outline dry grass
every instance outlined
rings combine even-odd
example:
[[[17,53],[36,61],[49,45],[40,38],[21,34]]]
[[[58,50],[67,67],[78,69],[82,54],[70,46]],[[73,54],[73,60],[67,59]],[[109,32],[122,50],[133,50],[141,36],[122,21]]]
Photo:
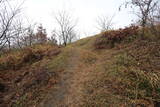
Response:
[[[0,59],[0,70],[6,70],[10,69],[14,70],[19,69],[27,64],[30,64],[40,60],[44,58],[42,57],[51,57],[60,53],[60,49],[56,46],[49,45],[45,44],[47,45],[38,45],[31,47],[25,48],[21,50],[13,52],[7,53],[1,56]]]
[[[126,41],[128,42],[133,41],[136,37],[137,39],[138,33],[138,27],[136,26],[129,26],[131,27],[127,27],[123,29],[109,31],[103,32],[101,33],[99,38],[97,38],[94,44],[95,48],[98,49],[108,48],[112,48],[114,47],[116,43],[121,43],[122,41]]]
[[[132,42],[129,44],[123,44],[119,45],[119,48],[116,47],[112,49],[107,49],[98,50],[101,52],[95,52],[99,54],[99,56],[100,62],[97,62],[94,66],[95,68],[88,78],[91,78],[85,84],[85,88],[88,93],[87,92],[85,96],[84,94],[85,101],[84,106],[88,107],[89,106],[101,106],[103,107],[108,106],[112,106],[116,107],[123,106],[127,107],[130,106],[142,105],[147,107],[151,106],[152,107],[157,104],[159,104],[160,98],[160,90],[159,92],[160,86],[160,80],[159,76],[160,76],[159,72],[160,68],[159,64],[160,60],[160,45],[158,41],[138,40],[134,42]]]
[[[143,41],[139,38],[132,38],[134,36],[130,36],[131,38],[125,38],[119,44],[118,42],[114,43],[114,48],[104,49],[99,50],[95,49],[95,41],[99,38],[101,34],[94,37],[87,38],[83,39],[71,44],[64,48],[60,49],[57,47],[53,47],[50,45],[40,45],[24,49],[21,51],[16,51],[12,53],[9,53],[0,57],[0,70],[3,72],[0,72],[0,84],[0,88],[3,84],[6,89],[0,91],[4,91],[3,96],[5,96],[5,104],[14,104],[14,106],[18,107],[35,105],[41,101],[46,94],[46,90],[50,89],[55,83],[60,84],[59,79],[61,78],[67,86],[69,90],[65,97],[64,101],[68,101],[70,103],[71,107],[77,107],[81,106],[86,107],[118,107],[141,106],[152,107],[155,105],[160,103],[160,72],[159,74],[160,66],[160,46],[159,37],[149,38],[145,38]],[[108,39],[100,41],[101,46],[107,47],[108,43]],[[117,32],[119,36],[121,30]],[[148,36],[150,34],[147,32]]]
[[[0,90],[0,95],[2,96],[0,99],[1,101],[0,106],[7,107],[26,107],[36,105],[39,101],[43,99],[43,97],[49,88],[54,86],[54,85],[58,80],[58,72],[54,71],[51,71],[51,70],[47,68],[48,64],[51,60],[54,60],[56,56],[60,53],[60,49],[56,46],[49,45],[45,44],[47,45],[38,45],[31,47],[26,48],[21,50],[7,53],[6,54],[1,56],[0,61],[0,71],[1,69],[0,76],[0,85],[1,83]]]

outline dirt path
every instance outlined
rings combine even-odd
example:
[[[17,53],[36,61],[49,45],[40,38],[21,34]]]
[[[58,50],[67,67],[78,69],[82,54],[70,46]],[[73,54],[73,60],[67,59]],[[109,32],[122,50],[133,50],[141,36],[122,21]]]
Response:
[[[91,72],[93,71],[97,68],[95,67],[101,65],[104,61],[108,60],[109,61],[111,54],[107,51],[108,54],[106,56],[101,56],[100,58],[99,54],[98,54],[95,53],[90,50],[88,50],[81,48],[69,47],[71,48],[68,48],[70,53],[72,53],[72,55],[70,55],[69,60],[67,67],[63,73],[62,73],[60,82],[55,86],[51,93],[49,93],[45,99],[45,101],[40,104],[41,105],[36,107],[83,107],[84,103],[86,102],[84,98],[85,95],[89,93],[84,87],[84,83],[85,84],[93,77],[91,76],[96,77],[96,72]],[[98,55],[98,57],[96,56]],[[96,57],[96,61],[95,59]],[[105,60],[104,58],[105,57]]]
[[[76,74],[78,66],[80,65],[78,65],[79,59],[79,51],[80,50],[72,48],[74,49],[71,49],[71,50],[73,53],[72,57],[70,57],[67,69],[62,73],[60,82],[56,85],[51,94],[50,92],[49,94],[45,100],[45,101],[40,104],[40,107],[69,107],[67,106],[72,107],[70,106],[74,103],[75,105],[78,97],[77,98],[73,98],[74,96],[73,92],[71,91],[75,91],[72,86],[74,86],[71,84],[74,84],[74,75]]]

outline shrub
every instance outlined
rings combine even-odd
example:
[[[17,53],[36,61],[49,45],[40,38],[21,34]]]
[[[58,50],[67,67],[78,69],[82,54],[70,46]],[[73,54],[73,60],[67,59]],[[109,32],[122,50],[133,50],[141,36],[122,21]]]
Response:
[[[110,48],[114,47],[115,43],[119,43],[127,38],[131,37],[135,37],[133,36],[137,35],[138,30],[138,26],[130,26],[132,27],[127,27],[124,29],[115,30],[111,31],[107,31],[100,34],[102,35],[98,38],[97,39],[95,42],[95,46],[98,50],[99,49],[107,47],[111,47]]]
[[[15,52],[11,52],[7,54],[1,56],[0,59],[0,70],[6,70],[11,69],[13,70],[18,69],[23,66],[23,65],[29,63],[27,64],[31,64],[35,62],[40,60],[45,57],[52,57],[59,54],[60,53],[60,49],[56,46],[48,45],[37,45],[35,46],[26,48]]]

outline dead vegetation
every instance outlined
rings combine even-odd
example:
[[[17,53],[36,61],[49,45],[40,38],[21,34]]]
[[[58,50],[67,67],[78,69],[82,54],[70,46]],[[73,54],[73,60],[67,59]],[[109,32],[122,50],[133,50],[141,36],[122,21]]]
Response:
[[[106,47],[110,48],[113,48],[117,42],[118,43],[119,43],[123,41],[128,38],[136,38],[133,36],[139,36],[137,35],[138,31],[138,27],[136,26],[130,26],[132,27],[127,27],[124,29],[115,30],[103,32],[101,33],[99,38],[96,38],[98,39],[94,42],[96,43],[94,44],[97,49],[108,48]]]
[[[54,60],[54,56],[55,57],[61,52],[59,47],[46,44],[47,45],[42,44],[44,45],[38,45],[31,47],[26,48],[20,51],[11,52],[1,56],[0,60],[0,71],[1,69],[0,76],[0,96],[1,94],[0,102],[0,106],[5,107],[26,107],[36,105],[42,98],[42,97],[47,91],[50,88],[57,82],[58,78],[58,74],[56,71],[52,71],[48,69],[46,65],[51,61],[49,60]]]
[[[41,45],[36,45],[38,46],[29,47],[25,48],[20,51],[16,51],[11,53],[7,53],[1,56],[0,61],[0,70],[5,70],[10,69],[14,70],[19,69],[25,65],[30,63],[30,64],[40,60],[44,58],[42,57],[51,57],[55,55],[58,55],[60,52],[59,48],[57,47],[59,46],[43,45],[45,46]]]
[[[21,51],[16,51],[4,54],[0,58],[0,93],[2,97],[0,99],[1,105],[7,107],[13,106],[14,107],[18,107],[39,106],[40,101],[44,100],[50,103],[47,104],[52,104],[54,99],[55,105],[59,100],[60,105],[65,106],[62,104],[70,105],[74,107],[78,106],[89,107],[99,106],[104,107],[112,106],[117,107],[121,106],[124,107],[135,106],[154,107],[159,107],[160,101],[160,80],[159,76],[160,64],[160,47],[159,36],[156,36],[146,28],[145,35],[145,39],[139,38],[139,33],[142,30],[137,27],[131,27],[127,28],[114,31],[110,31],[102,33],[94,37],[83,39],[71,44],[66,47],[61,49],[57,46],[45,45],[38,45],[31,47],[26,48]],[[58,96],[64,96],[56,99],[50,92],[57,94],[52,94]],[[58,84],[59,90],[54,89],[55,84]],[[48,93],[51,97],[47,98]]]
[[[160,101],[160,80],[159,76],[160,76],[159,72],[160,68],[160,47],[159,36],[152,35],[150,34],[147,27],[147,31],[144,39],[139,38],[134,38],[132,41],[128,42],[128,36],[132,37],[137,36],[135,32],[134,35],[125,36],[120,39],[108,39],[108,35],[103,35],[104,42],[98,40],[102,38],[102,33],[100,37],[95,41],[95,45],[97,53],[100,55],[101,61],[95,65],[95,69],[91,71],[94,73],[90,73],[89,79],[84,86],[87,92],[84,96],[85,100],[84,106],[88,107],[89,106],[112,106],[117,107],[122,106],[123,107],[133,106],[138,107],[136,106],[153,107],[159,107]],[[109,43],[113,41],[115,45],[111,48]],[[105,34],[111,34],[112,30]],[[113,32],[113,38],[115,34]],[[124,29],[124,34],[126,33]],[[148,39],[148,34],[150,36]],[[112,31],[115,32],[117,31]]]

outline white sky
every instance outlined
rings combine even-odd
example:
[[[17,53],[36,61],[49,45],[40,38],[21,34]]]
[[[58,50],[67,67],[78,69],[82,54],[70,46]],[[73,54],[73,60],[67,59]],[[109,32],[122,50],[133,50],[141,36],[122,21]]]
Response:
[[[24,3],[25,14],[32,23],[36,22],[38,23],[42,23],[45,28],[47,29],[47,33],[50,34],[50,33],[56,26],[53,14],[61,10],[65,10],[70,12],[75,18],[79,18],[78,19],[77,31],[82,35],[80,35],[81,37],[90,36],[94,34],[98,33],[98,31],[96,27],[96,18],[101,15],[106,15],[111,16],[115,13],[115,17],[113,21],[115,23],[114,28],[117,28],[126,26],[130,24],[132,19],[133,19],[133,15],[128,12],[129,11],[124,9],[124,10],[120,12],[118,10],[119,6],[123,3],[124,3],[124,0],[26,0],[25,5]]]

